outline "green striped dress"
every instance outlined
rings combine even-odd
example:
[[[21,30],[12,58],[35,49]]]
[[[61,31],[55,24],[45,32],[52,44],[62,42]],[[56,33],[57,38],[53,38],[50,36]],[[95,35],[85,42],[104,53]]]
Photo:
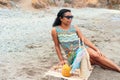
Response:
[[[61,46],[64,50],[68,58],[68,63],[71,64],[72,64],[73,61],[76,55],[75,54],[75,53],[79,46],[79,39],[77,34],[76,31],[75,27],[71,25],[69,29],[68,30],[64,30],[62,29],[58,26],[57,25],[56,30],[59,42]]]

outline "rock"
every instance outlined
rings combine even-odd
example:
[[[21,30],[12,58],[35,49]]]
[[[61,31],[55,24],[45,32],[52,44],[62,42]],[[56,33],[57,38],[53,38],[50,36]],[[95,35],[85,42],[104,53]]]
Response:
[[[10,7],[10,2],[9,4],[10,0],[0,0],[0,4],[7,7]]]
[[[107,0],[108,9],[109,8],[113,8],[114,5],[116,5],[120,4],[120,0]]]
[[[90,7],[97,7],[99,1],[97,0],[88,0],[87,5]]]
[[[55,0],[55,4],[59,7],[62,7],[64,4],[64,0]]]
[[[79,7],[85,7],[87,2],[86,0],[74,0],[72,3],[72,7],[78,8]]]
[[[4,7],[2,8],[7,7],[8,8],[17,7],[16,3],[12,0],[0,0],[0,7]]]
[[[35,8],[40,9],[38,8],[43,8],[47,7],[47,0],[32,0],[32,6]]]

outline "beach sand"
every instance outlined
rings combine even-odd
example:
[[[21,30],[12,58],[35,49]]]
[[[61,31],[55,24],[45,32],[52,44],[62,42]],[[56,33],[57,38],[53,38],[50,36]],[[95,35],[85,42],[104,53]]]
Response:
[[[52,7],[52,8],[47,9],[34,12],[21,10],[22,9],[10,9],[12,10],[6,9],[0,9],[0,61],[0,80],[44,80],[43,78],[45,74],[49,69],[50,67],[59,62],[57,55],[55,51],[53,42],[51,36],[52,23],[53,23],[57,13],[61,8]],[[84,35],[94,43],[109,59],[113,60],[116,64],[120,65],[120,36],[120,24],[119,26],[120,18],[120,11],[116,10],[112,10],[97,8],[84,8],[78,9],[70,8],[74,16],[74,18],[72,24],[75,25],[77,24]],[[92,73],[89,79],[90,80],[120,80],[120,74],[117,72],[103,69],[98,66],[95,66],[95,68]]]

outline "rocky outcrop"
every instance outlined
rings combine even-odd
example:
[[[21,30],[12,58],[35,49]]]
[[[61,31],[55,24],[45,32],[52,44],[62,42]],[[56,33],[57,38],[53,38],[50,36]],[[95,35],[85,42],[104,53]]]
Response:
[[[45,8],[47,6],[49,5],[47,4],[52,5],[50,4],[60,7],[64,6],[67,7],[75,7],[76,8],[88,6],[92,7],[96,7],[97,6],[99,1],[97,0],[32,0],[32,6],[35,8]]]
[[[68,7],[68,4],[72,6],[71,7],[77,8],[84,7],[88,7],[86,6],[93,7],[97,7],[99,3],[99,0],[55,0],[60,2],[58,3],[61,4],[60,1],[64,1],[64,5],[62,6],[66,6],[67,5]]]
[[[76,8],[78,7],[79,8],[79,7],[103,7],[103,8],[115,8],[117,6],[118,9],[120,5],[120,0],[69,0],[70,1],[72,2],[70,4],[72,5],[72,7],[75,7]],[[66,1],[66,0],[65,0]],[[68,1],[68,0],[67,1]]]
[[[96,7],[97,6],[99,1],[97,0],[74,0],[73,3],[74,7],[87,7],[85,6]]]
[[[87,6],[94,7],[98,7],[99,1],[97,0],[88,0],[87,5]]]
[[[33,7],[37,9],[41,8],[45,8],[49,6],[65,7],[72,7],[76,8],[87,7],[98,7],[102,8],[100,7],[105,8],[111,8],[116,9],[114,8],[118,9],[119,9],[120,5],[120,0],[0,0],[0,7],[9,7],[10,8],[16,5],[16,2],[19,2],[17,3],[18,5],[23,3],[23,4],[27,5],[24,3],[29,3],[31,7],[31,3]],[[117,5],[117,8],[116,7]]]
[[[0,6],[2,7],[7,6],[5,7],[10,7],[10,0],[0,0]]]
[[[48,1],[46,0],[32,0],[32,5],[33,7],[38,9],[39,8],[43,8],[47,7],[48,3]]]
[[[8,8],[17,7],[15,2],[21,1],[19,0],[0,0],[0,7],[5,8],[5,7]]]
[[[109,8],[113,8],[115,6],[113,5],[118,5],[119,7],[120,3],[120,0],[107,0],[108,9]]]

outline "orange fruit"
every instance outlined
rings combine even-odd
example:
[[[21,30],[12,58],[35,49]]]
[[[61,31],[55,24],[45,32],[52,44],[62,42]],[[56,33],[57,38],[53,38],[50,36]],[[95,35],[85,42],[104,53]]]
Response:
[[[67,64],[65,64],[64,66],[63,64],[62,71],[62,75],[66,77],[70,77],[71,76],[70,71],[71,71],[71,67]]]

